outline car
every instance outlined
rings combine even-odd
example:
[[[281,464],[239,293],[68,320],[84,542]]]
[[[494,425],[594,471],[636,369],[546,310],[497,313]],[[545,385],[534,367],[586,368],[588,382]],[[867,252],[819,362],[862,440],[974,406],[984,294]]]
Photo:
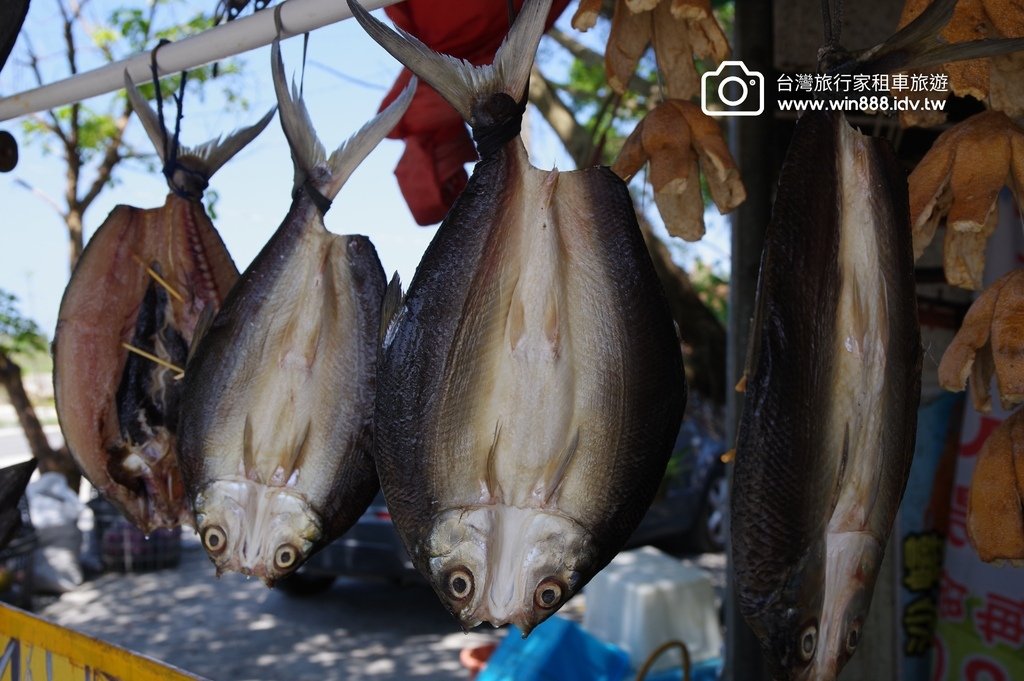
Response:
[[[727,469],[721,459],[725,446],[700,419],[686,419],[682,424],[663,481],[649,510],[624,548],[652,545],[675,555],[691,552],[721,552],[725,545],[725,515],[728,505]],[[338,576],[381,579],[397,583],[426,583],[413,565],[391,520],[384,497],[379,492],[372,504],[349,531],[314,555],[295,573],[277,582],[278,587],[290,595],[311,595],[327,590]]]
[[[726,466],[722,459],[726,448],[722,439],[713,434],[710,428],[694,418],[683,422],[662,482],[651,506],[636,530],[627,542],[626,549],[650,544],[671,554],[723,552],[725,548],[726,536],[726,514],[728,510],[728,480]]]

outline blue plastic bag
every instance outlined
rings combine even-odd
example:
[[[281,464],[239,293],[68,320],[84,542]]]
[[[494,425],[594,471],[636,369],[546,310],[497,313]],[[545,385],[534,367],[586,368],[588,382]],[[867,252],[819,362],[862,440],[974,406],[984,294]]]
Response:
[[[623,681],[631,671],[627,652],[616,646],[600,641],[569,620],[554,615],[539,626],[524,640],[516,627],[510,626],[508,634],[492,655],[487,665],[477,677],[477,681]]]

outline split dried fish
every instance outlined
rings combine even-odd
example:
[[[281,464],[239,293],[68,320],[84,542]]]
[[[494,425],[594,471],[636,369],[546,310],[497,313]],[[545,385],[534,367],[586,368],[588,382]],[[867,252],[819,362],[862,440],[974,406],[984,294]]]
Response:
[[[435,53],[408,34],[395,35],[352,1],[350,7],[369,35],[435,88],[470,122],[482,159],[432,241],[403,301],[396,281],[388,291],[377,400],[377,466],[390,512],[415,564],[464,627],[514,622],[525,634],[557,610],[617,553],[646,511],[661,480],[686,401],[680,348],[665,298],[647,252],[625,183],[606,167],[564,173],[533,168],[519,135],[528,77],[551,1],[527,1],[492,65],[478,67]]]
[[[181,148],[168,168],[169,193],[164,206],[150,210],[118,205],[90,240],[73,273],[61,302],[54,344],[54,379],[57,413],[68,447],[83,473],[100,492],[145,533],[189,522],[190,516],[180,478],[176,456],[182,368],[200,316],[216,311],[239,275],[236,268],[200,201],[210,177],[266,127],[273,115],[273,109],[258,122],[222,140],[218,138],[193,149]],[[166,130],[126,75],[125,84],[134,107],[165,165],[169,163]]]

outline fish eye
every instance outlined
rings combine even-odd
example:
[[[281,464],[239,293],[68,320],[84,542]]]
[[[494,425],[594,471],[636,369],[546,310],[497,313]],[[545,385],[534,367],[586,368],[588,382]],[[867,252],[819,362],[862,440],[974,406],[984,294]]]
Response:
[[[804,629],[800,636],[800,641],[799,652],[802,660],[808,662],[813,658],[816,647],[817,629],[815,625],[810,625]]]
[[[546,579],[540,583],[535,591],[534,602],[537,607],[548,610],[553,608],[560,604],[563,595],[564,589],[561,583],[554,579]]]
[[[851,627],[847,634],[846,645],[847,654],[853,654],[856,648],[859,643],[861,624],[860,620],[855,620],[851,625]]]
[[[212,554],[219,554],[223,552],[227,546],[226,535],[223,529],[215,524],[204,529],[202,533],[202,541],[205,548]]]
[[[283,544],[275,550],[274,560],[274,564],[277,569],[287,569],[293,566],[296,562],[298,558],[298,551],[290,544]]]
[[[467,570],[458,568],[453,570],[448,574],[447,581],[447,590],[450,596],[456,600],[463,600],[467,598],[472,594],[474,585],[472,576]]]

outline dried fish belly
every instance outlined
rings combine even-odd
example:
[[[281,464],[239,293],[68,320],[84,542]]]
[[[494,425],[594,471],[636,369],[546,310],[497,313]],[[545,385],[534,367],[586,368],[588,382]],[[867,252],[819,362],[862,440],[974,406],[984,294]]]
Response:
[[[236,571],[262,578],[268,585],[297,568],[309,555],[347,530],[368,506],[379,487],[372,459],[373,415],[380,309],[387,281],[372,243],[362,235],[338,236],[327,231],[322,215],[351,173],[396,123],[409,103],[415,84],[328,158],[296,90],[288,92],[278,45],[272,49],[272,66],[282,122],[297,171],[292,205],[280,227],[243,275],[196,348],[187,367],[181,424],[180,459],[184,481],[204,546],[220,572]]]
[[[887,143],[855,132],[839,114],[807,113],[798,122],[783,169],[763,256],[732,491],[731,530],[740,608],[762,643],[776,679],[835,679],[857,647],[889,533],[905,487],[913,452],[920,386],[921,356],[905,176]]]
[[[527,78],[551,2],[527,2],[492,66],[476,67],[434,53],[409,35],[396,36],[352,1],[350,7],[369,34],[418,75],[431,83],[471,124],[482,159],[430,245],[403,301],[397,285],[389,289],[379,376],[377,407],[377,466],[390,512],[415,564],[464,627],[513,622],[526,633],[556,611],[617,553],[646,511],[662,477],[686,401],[680,349],[668,308],[638,227],[625,184],[606,167],[563,173],[532,168],[519,135]]]
[[[82,471],[92,484],[145,533],[191,521],[176,461],[178,412],[181,395],[180,375],[200,316],[216,310],[239,275],[224,245],[205,212],[201,199],[209,177],[269,124],[273,110],[253,126],[193,149],[181,148],[167,178],[171,191],[162,207],[145,210],[122,205],[115,208],[89,242],[76,267],[61,302],[54,345],[54,378],[57,412],[67,445]],[[125,83],[134,106],[164,162],[166,135],[155,114],[128,79]]]

